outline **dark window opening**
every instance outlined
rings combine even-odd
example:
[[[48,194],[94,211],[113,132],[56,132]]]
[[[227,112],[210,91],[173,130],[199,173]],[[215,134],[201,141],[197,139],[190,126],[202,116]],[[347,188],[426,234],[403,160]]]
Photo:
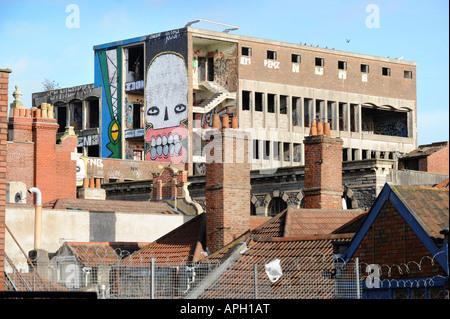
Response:
[[[207,64],[208,72],[208,81],[214,81],[214,57],[209,57],[208,60],[208,66]]]
[[[247,47],[242,47],[242,56],[251,56],[251,48]]]
[[[253,159],[259,159],[260,157],[259,152],[260,148],[259,143],[260,141],[255,139],[254,141],[253,139]]]
[[[137,103],[134,103],[133,106],[133,129],[137,129],[141,128],[141,104]]]
[[[256,216],[256,208],[255,206],[251,201],[250,206],[250,210],[251,208],[250,215],[252,216]]]
[[[406,70],[404,70],[404,78],[407,79],[412,79],[412,71]]]
[[[267,160],[270,159],[270,141],[264,141],[263,154],[263,159]]]
[[[322,58],[316,57],[315,60],[315,66],[322,67],[324,66],[324,59]]]
[[[288,97],[283,95],[281,95],[280,98],[280,114],[287,114],[287,101]]]
[[[143,45],[136,46],[127,48],[128,52],[128,63],[127,72],[128,70],[126,82],[128,82],[144,80],[144,50]]]
[[[301,162],[301,144],[297,143],[294,143],[293,146],[293,162]]]
[[[290,160],[290,143],[283,143],[283,160],[289,162]]]
[[[347,66],[346,61],[338,61],[338,69],[341,70],[346,70],[347,68]]]
[[[99,155],[99,146],[97,145],[93,145],[95,146],[90,146],[86,147],[87,149],[87,156],[92,157],[99,157],[100,153]]]
[[[384,67],[382,69],[382,75],[385,76],[391,76],[391,72],[390,68]]]
[[[64,132],[67,125],[67,109],[66,105],[62,105],[60,106],[56,106],[57,108],[57,122],[59,125],[58,132]]]
[[[250,106],[251,102],[250,97],[251,99],[251,92],[247,91],[242,91],[242,109],[245,110],[250,110]]]
[[[346,111],[346,104],[344,103],[339,103],[339,108],[338,112],[339,118],[339,129],[340,131],[344,131],[347,130],[347,126]]]
[[[301,63],[301,56],[298,54],[292,54],[291,57],[291,62],[294,63]]]
[[[343,158],[342,156],[343,161],[348,161],[348,150],[347,148],[343,148],[342,151],[342,152]]]
[[[276,51],[271,50],[267,50],[267,59],[271,60],[275,60],[277,59],[276,52]]]
[[[257,92],[255,94],[255,111],[263,112],[263,93]]]
[[[361,64],[361,72],[364,73],[369,73],[369,65],[365,64]]]
[[[99,127],[99,100],[97,99],[93,99],[95,100],[90,100],[88,103],[88,112],[87,124],[87,128],[95,128]]]
[[[276,95],[274,94],[268,94],[268,107],[267,111],[270,113],[274,113],[275,112],[276,104]]]
[[[270,216],[274,216],[282,212],[287,209],[287,204],[282,198],[278,197],[273,197],[268,206],[269,214]]]
[[[74,130],[81,130],[83,129],[82,124],[82,102],[80,101],[78,102],[74,102],[70,103],[70,110],[71,114],[70,119],[70,125],[73,126]]]
[[[407,118],[409,113],[403,112],[384,110],[362,107],[362,119],[361,123],[363,132],[367,133],[383,135],[389,136],[408,137],[409,135]]]
[[[275,161],[279,161],[280,160],[280,156],[281,142],[275,141],[273,143],[273,158]]]

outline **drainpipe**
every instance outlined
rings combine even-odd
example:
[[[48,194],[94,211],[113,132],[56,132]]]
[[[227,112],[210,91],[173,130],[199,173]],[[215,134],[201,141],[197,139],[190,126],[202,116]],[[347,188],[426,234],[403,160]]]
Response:
[[[32,187],[27,191],[30,193],[35,193],[36,195],[35,216],[35,220],[34,241],[34,249],[36,250],[41,248],[41,242],[42,220],[42,197],[41,192],[38,188],[34,187]]]

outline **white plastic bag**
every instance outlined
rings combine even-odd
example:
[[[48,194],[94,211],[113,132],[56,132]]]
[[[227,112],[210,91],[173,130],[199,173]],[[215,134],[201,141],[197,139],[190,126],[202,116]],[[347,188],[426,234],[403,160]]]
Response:
[[[266,264],[265,267],[266,274],[268,275],[270,281],[273,283],[279,280],[279,279],[282,275],[282,270],[279,259],[276,259]]]

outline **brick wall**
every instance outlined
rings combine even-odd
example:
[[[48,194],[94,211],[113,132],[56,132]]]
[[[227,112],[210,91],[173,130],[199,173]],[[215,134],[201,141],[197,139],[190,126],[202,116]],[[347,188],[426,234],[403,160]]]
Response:
[[[303,46],[299,48],[284,44],[277,45],[254,41],[240,40],[238,49],[239,71],[239,79],[269,82],[328,90],[412,100],[416,100],[416,64],[392,59],[379,58],[368,56],[356,55],[356,54]],[[251,47],[251,63],[242,64],[241,57],[242,47]],[[323,75],[315,74],[315,57],[324,58]],[[339,78],[338,61],[345,61],[347,65],[346,80]],[[367,82],[362,81],[361,63],[369,65],[369,73],[367,73]],[[276,59],[267,64],[267,50],[276,51]],[[301,63],[291,63],[291,54],[297,54],[301,56]],[[382,67],[390,68],[391,76],[382,75]],[[412,79],[404,77],[404,70],[412,71]],[[298,72],[293,72],[293,64],[299,65]]]
[[[171,167],[167,167],[159,174],[155,174],[153,180],[152,200],[168,199],[172,199],[176,197],[184,197],[183,190],[183,184],[187,182],[187,171],[179,171],[175,170]]]
[[[76,150],[77,139],[76,136],[64,135],[58,144],[56,140],[56,133],[59,126],[54,118],[50,118],[42,117],[40,110],[36,111],[31,114],[30,110],[15,110],[12,117],[10,117],[8,126],[7,163],[8,167],[7,176],[7,181],[17,181],[24,182],[27,188],[36,187],[41,190],[43,203],[59,198],[76,198],[76,163],[71,157],[71,153]],[[27,203],[31,204],[34,203],[34,196],[27,196]]]
[[[215,147],[211,149],[211,152],[207,152],[206,177],[206,184],[205,188],[206,198],[206,245],[213,252],[221,248],[249,230],[250,226],[250,193],[251,189],[250,180],[250,165],[248,161],[248,143],[242,143],[243,149],[237,146],[244,138],[244,134],[237,129],[233,129],[225,128],[219,131],[220,126],[214,126],[221,137],[220,144],[215,140],[209,142],[216,142]],[[244,155],[242,162],[233,155]],[[218,151],[222,157],[217,156]],[[213,159],[219,160],[213,163]]]
[[[449,144],[447,141],[446,147],[445,147],[430,155],[426,158],[424,159],[426,162],[426,166],[425,171],[429,172],[430,173],[449,174]],[[419,161],[419,162],[419,170],[422,170],[420,169],[421,161]]]
[[[7,121],[8,99],[8,92],[9,76],[10,70],[0,70],[0,291],[4,291],[4,278],[5,280],[4,271],[5,267],[4,263],[5,253],[5,220],[6,198],[6,190],[7,146]]]
[[[342,147],[343,141],[339,138],[334,138],[324,135],[312,135],[305,138],[304,142],[305,146],[305,188],[304,192],[305,198],[305,208],[336,209],[342,209],[342,197],[343,193],[342,178]]]
[[[444,271],[435,260],[433,266],[430,259],[425,256],[432,257],[427,249],[411,228],[396,209],[391,202],[387,201],[368,231],[353,256],[354,258],[358,257],[361,263],[387,265],[391,267],[391,276],[387,278],[388,272],[387,268],[382,268],[382,275],[380,279],[399,279],[419,277],[424,277],[440,275],[445,276]],[[410,273],[406,272],[403,265],[401,274],[395,265],[401,265],[408,264],[410,268]],[[413,261],[421,265],[420,269]]]

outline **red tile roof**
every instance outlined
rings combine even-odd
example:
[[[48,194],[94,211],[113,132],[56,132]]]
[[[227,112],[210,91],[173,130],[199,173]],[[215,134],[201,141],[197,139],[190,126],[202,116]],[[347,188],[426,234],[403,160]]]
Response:
[[[444,238],[444,235],[439,232],[449,229],[449,188],[442,188],[422,186],[407,186],[391,185],[392,188],[397,194],[402,201],[408,208],[422,226],[429,236],[437,238]]]
[[[321,298],[328,299],[334,296],[334,280],[331,275],[333,271],[333,240],[350,240],[351,234],[345,235],[327,235],[291,238],[275,238],[268,240],[262,240],[252,241],[248,244],[248,248],[231,268],[224,272],[218,281],[204,291],[200,298],[254,298],[256,293],[258,298],[278,298],[287,299],[292,298],[296,299],[303,298]],[[279,258],[282,271],[282,275],[278,281],[271,283],[265,271],[265,264]],[[255,287],[255,263],[257,275]]]

